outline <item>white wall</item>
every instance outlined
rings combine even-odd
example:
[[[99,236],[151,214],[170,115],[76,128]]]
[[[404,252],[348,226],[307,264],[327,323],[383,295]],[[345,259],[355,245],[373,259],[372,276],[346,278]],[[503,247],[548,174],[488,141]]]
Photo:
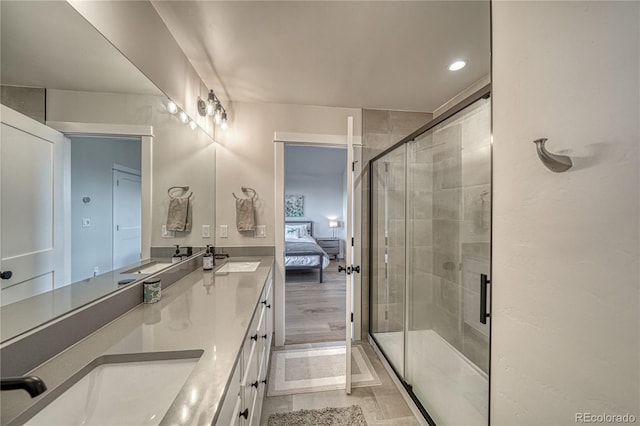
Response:
[[[213,242],[214,238],[201,238],[201,227],[206,224],[211,225],[212,233],[215,226],[215,203],[216,149],[215,144],[209,136],[201,129],[192,130],[187,126],[180,123],[177,117],[166,112],[163,97],[54,90],[47,90],[47,120],[52,121],[63,121],[97,123],[130,124],[141,124],[153,126],[154,136],[152,151],[152,211],[151,246],[169,246],[174,244],[202,246]],[[165,223],[169,200],[167,193],[168,187],[189,185],[194,194],[192,202],[193,212],[193,227],[191,233],[176,233],[175,238],[161,238],[161,225]]]
[[[616,414],[632,413],[640,419],[640,275],[639,112],[640,2],[517,2],[493,1],[493,104],[494,202],[491,418],[493,425],[574,425],[576,412]],[[538,158],[532,140],[547,136],[549,150],[572,155],[575,167],[559,175],[546,169]]]
[[[216,246],[271,246],[275,245],[274,234],[275,212],[274,199],[275,193],[274,180],[275,172],[274,163],[275,149],[273,140],[275,132],[291,132],[342,135],[346,134],[347,116],[354,116],[354,134],[360,135],[361,123],[361,109],[239,102],[230,105],[233,119],[227,132],[219,137],[216,155],[216,223],[219,225],[228,224],[229,238],[220,238],[217,231]],[[231,192],[239,193],[241,185],[255,188],[259,196],[256,208],[256,216],[257,224],[266,225],[266,238],[254,238],[251,233],[239,233],[236,228],[234,199]]]
[[[112,213],[113,165],[116,164],[136,170],[141,170],[141,141],[132,139],[88,138],[73,138],[70,145],[71,161],[71,262],[71,281],[75,282],[93,276],[94,267],[98,267],[101,274],[112,269],[113,252],[113,217]],[[82,218],[89,218],[92,226],[82,227]],[[92,198],[89,203],[82,202],[85,196]]]
[[[329,218],[334,218],[342,224],[336,231],[336,236],[344,240],[345,236],[344,222],[347,218],[344,214],[346,193],[345,182],[346,176],[343,171],[346,169],[347,153],[345,149],[318,147],[287,146],[285,150],[286,168],[285,193],[304,195],[304,217],[298,218],[285,218],[285,220],[308,220],[313,222],[314,236],[321,237],[333,237],[333,231],[329,226]]]

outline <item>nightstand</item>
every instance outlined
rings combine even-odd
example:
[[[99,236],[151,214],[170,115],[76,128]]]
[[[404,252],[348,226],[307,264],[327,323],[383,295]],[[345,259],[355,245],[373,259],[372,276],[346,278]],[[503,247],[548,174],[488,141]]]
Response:
[[[330,257],[333,256],[333,259],[337,259],[340,254],[340,245],[341,240],[337,238],[327,237],[317,237],[316,239],[319,245]]]

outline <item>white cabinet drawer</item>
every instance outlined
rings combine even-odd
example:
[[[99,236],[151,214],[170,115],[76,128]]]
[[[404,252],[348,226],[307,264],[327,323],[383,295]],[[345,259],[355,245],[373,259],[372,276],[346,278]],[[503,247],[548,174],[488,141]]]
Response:
[[[232,376],[232,377],[229,383],[229,387],[222,402],[218,417],[215,423],[217,425],[224,426],[233,424],[238,425],[239,423],[239,414],[241,410],[240,379],[240,367],[237,363]]]

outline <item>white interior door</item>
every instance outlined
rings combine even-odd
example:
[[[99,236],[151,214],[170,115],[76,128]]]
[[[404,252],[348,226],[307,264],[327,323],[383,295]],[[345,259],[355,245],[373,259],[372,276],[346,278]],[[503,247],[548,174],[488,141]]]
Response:
[[[113,168],[113,262],[112,269],[117,269],[139,261],[141,257],[141,232],[142,228],[141,219],[141,178],[140,173],[131,170],[125,171]]]
[[[353,336],[353,323],[352,321],[354,309],[353,303],[354,295],[354,257],[354,250],[352,242],[354,237],[354,211],[353,207],[354,195],[353,186],[354,188],[353,170],[354,158],[353,135],[353,117],[349,116],[347,122],[347,203],[346,238],[346,296],[346,369],[345,389],[347,394],[351,394],[351,347]]]
[[[64,135],[7,107],[1,106],[2,117],[0,147],[0,226],[1,230],[0,249],[0,268],[2,272],[1,291],[1,304],[6,305],[48,291],[66,284],[63,257],[63,183]]]

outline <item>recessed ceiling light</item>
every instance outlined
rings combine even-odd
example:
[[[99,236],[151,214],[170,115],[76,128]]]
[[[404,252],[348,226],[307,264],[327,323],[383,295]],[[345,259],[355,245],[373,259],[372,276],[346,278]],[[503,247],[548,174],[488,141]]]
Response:
[[[449,66],[449,70],[452,71],[456,71],[461,69],[465,67],[466,63],[465,61],[456,61]]]

